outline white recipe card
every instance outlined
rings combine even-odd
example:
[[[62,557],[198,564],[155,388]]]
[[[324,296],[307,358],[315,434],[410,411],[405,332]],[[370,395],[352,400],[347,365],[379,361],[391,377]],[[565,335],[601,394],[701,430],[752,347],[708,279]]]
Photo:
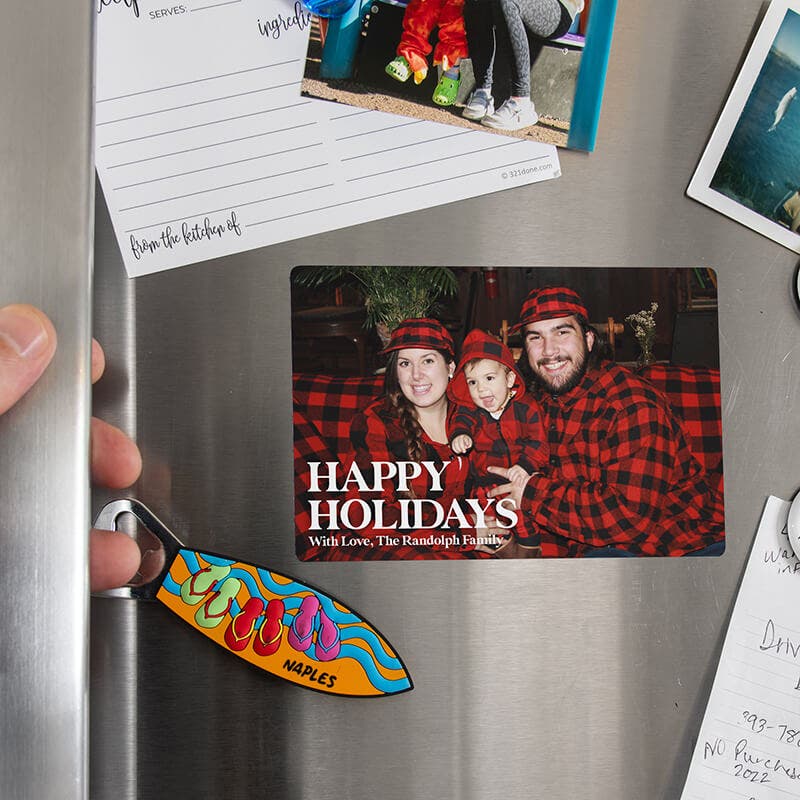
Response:
[[[184,0],[178,3],[150,0],[97,0],[96,165],[128,274],[136,276],[556,177],[561,173],[555,147],[371,111],[356,110],[299,95],[311,16],[294,0]]]
[[[800,797],[800,612],[800,563],[793,553],[787,537],[786,523],[790,504],[770,496],[764,511],[735,605],[711,693],[681,800],[787,800]]]

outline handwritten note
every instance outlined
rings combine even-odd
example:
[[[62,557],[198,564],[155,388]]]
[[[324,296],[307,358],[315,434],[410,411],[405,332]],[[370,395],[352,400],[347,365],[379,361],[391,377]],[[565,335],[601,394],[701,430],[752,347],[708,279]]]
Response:
[[[277,0],[97,0],[96,165],[128,274],[136,276],[559,176],[560,170],[555,147],[302,98],[300,87],[311,18],[299,2]]]
[[[800,593],[800,564],[788,541],[786,526],[789,504],[771,496],[766,505],[736,602],[683,794],[682,800],[782,800],[800,797]]]

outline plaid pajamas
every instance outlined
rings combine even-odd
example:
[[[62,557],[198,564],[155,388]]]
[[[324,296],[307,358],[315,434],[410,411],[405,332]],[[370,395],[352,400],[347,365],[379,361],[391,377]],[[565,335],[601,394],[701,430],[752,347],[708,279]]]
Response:
[[[355,462],[363,472],[369,474],[375,461],[408,461],[404,434],[392,409],[385,398],[381,398],[354,417],[351,427],[351,438]],[[426,473],[410,482],[410,497],[435,500],[446,510],[452,501],[458,501],[470,495],[468,459],[452,455],[449,445],[436,443],[423,435],[424,453],[422,459],[440,465],[446,461],[451,462],[442,474],[442,491],[431,490],[430,476]],[[486,554],[474,552],[472,546],[406,545],[388,548],[389,554],[382,557],[397,559],[485,557]],[[400,498],[393,481],[384,480],[381,493],[359,492],[358,497],[369,500],[381,499],[385,501],[384,521],[390,524],[399,522],[400,514],[397,503]],[[417,538],[443,533],[440,528],[424,529],[417,531],[403,531],[398,528],[394,530],[367,529],[371,535],[405,533]],[[426,508],[422,523],[431,524],[433,511]]]
[[[488,472],[488,466],[505,467],[519,465],[530,474],[538,470],[548,463],[547,440],[538,404],[526,395],[518,399],[512,398],[499,418],[495,419],[485,409],[457,407],[452,419],[451,442],[457,435],[466,434],[472,438],[473,446],[468,455],[469,465],[476,496],[485,503],[487,490],[505,482],[503,478]],[[535,526],[530,525],[523,514],[518,514],[519,521],[514,529],[517,540],[525,546],[539,546],[540,538]]]
[[[469,453],[469,459],[475,471],[477,485],[492,486],[498,484],[498,477],[485,472],[489,466],[509,467],[517,463],[528,472],[535,471],[547,463],[548,456],[545,432],[538,404],[525,396],[519,399],[512,398],[498,419],[493,418],[485,409],[457,407],[452,418],[450,440],[461,434],[469,435],[473,441],[473,446]]]
[[[526,393],[524,381],[516,367],[513,356],[509,348],[494,336],[480,329],[474,329],[467,334],[463,343],[461,359],[447,390],[448,397],[455,406],[448,428],[450,443],[459,435],[468,435],[472,440],[472,446],[468,453],[472,478],[477,497],[482,503],[486,501],[487,490],[506,481],[487,471],[490,466],[507,468],[518,465],[531,474],[547,463],[548,455],[545,432],[538,403]],[[470,390],[470,381],[475,380],[474,388],[478,395],[499,384],[486,382],[486,376],[493,374],[493,379],[508,388],[507,377],[513,374],[512,393],[499,417],[495,417],[483,406],[477,406]],[[518,523],[513,529],[518,541],[527,546],[539,546],[539,533],[527,521],[523,515],[518,513]],[[491,365],[479,366],[484,361],[495,362],[501,369],[492,371]],[[479,385],[479,373],[483,373],[483,390]]]
[[[365,407],[381,405],[373,402],[383,389],[383,377],[357,378],[336,378],[328,376],[296,374],[293,376],[295,504],[296,552],[299,559],[306,561],[333,561],[411,559],[457,559],[485,557],[479,553],[424,546],[338,546],[314,545],[308,534],[328,535],[328,531],[311,531],[310,500],[342,499],[342,495],[323,492],[310,492],[310,474],[308,461],[341,461],[343,466],[338,470],[342,478],[354,456],[351,444],[351,423],[364,430],[371,415],[360,413]],[[396,421],[390,424],[381,446],[380,425],[373,419],[369,446],[376,447],[376,455],[367,457],[361,452],[361,466],[375,460],[398,460],[394,455],[388,455],[387,439],[392,439],[396,451],[399,432]],[[442,463],[441,454],[430,459]],[[436,533],[436,531],[420,531],[419,535]],[[360,531],[357,535],[370,535],[369,531]],[[459,490],[454,488],[450,494],[456,495]]]
[[[437,45],[434,51],[433,61],[434,65],[444,64],[445,59],[449,68],[459,64],[460,60],[467,57],[468,53],[463,14],[464,0],[409,0],[402,22],[403,31],[396,51],[397,55],[405,57],[413,73],[428,68],[427,57],[431,51],[430,36],[434,29],[438,27]]]
[[[714,483],[691,452],[682,428],[663,396],[649,384],[616,364],[605,362],[598,368],[590,369],[576,388],[561,396],[539,393],[551,453],[549,470],[531,478],[524,492],[523,509],[542,534],[542,554],[548,556],[581,556],[592,548],[612,546],[640,555],[684,555],[724,539],[723,501]]]

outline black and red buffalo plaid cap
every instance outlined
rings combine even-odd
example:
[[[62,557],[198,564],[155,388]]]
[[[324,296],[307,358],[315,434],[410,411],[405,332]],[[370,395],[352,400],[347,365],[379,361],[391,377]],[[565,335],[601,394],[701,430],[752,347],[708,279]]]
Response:
[[[450,358],[454,358],[454,342],[449,332],[439,321],[428,318],[416,318],[403,321],[391,334],[389,343],[382,353],[408,348],[440,350],[448,354]]]
[[[527,296],[521,309],[519,322],[510,329],[510,333],[514,333],[528,324],[544,320],[554,319],[574,315],[588,322],[588,313],[580,296],[573,289],[563,286],[539,288],[532,290]]]

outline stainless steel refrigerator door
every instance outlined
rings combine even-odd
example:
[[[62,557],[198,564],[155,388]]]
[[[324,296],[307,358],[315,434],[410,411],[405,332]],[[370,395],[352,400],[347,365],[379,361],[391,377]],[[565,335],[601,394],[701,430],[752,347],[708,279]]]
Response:
[[[0,418],[0,585],[4,594],[0,619],[0,795],[6,800],[76,800],[87,795],[88,588],[86,562],[86,541],[89,519],[88,461],[89,389],[90,269],[93,211],[91,136],[92,82],[92,11],[90,3],[32,1],[4,3],[0,44],[0,307],[16,301],[38,304],[54,320],[60,342],[56,356],[39,384],[12,410]]]
[[[800,381],[797,314],[789,294],[795,258],[790,252],[683,196],[759,15],[759,0],[721,2],[620,0],[596,153],[561,153],[563,178],[131,281],[126,279],[106,211],[98,202],[96,319],[115,373],[103,392],[105,411],[137,436],[146,466],[135,492],[188,542],[263,563],[318,584],[365,612],[397,647],[415,678],[412,693],[373,701],[345,700],[298,690],[240,665],[156,606],[97,599],[92,606],[92,790],[95,798],[201,797],[371,800],[525,798],[556,800],[668,800],[679,795],[719,652],[725,622],[764,500],[769,493],[789,497],[800,480],[796,420]],[[298,264],[365,264],[675,266],[707,265],[719,275],[728,551],[719,559],[587,562],[298,564],[293,553],[290,399],[289,271]]]

